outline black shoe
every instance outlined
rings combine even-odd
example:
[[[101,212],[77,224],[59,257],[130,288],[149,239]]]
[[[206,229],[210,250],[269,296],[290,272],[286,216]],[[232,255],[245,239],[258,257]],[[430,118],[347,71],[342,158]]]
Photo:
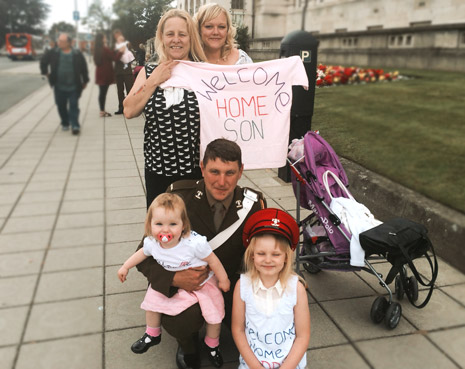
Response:
[[[78,128],[72,128],[72,134],[75,135],[79,135],[80,131],[80,129]]]
[[[141,338],[134,343],[131,347],[131,349],[134,353],[139,354],[145,353],[150,347],[154,346],[159,344],[161,340],[161,333],[159,336],[155,337],[151,336],[146,333],[145,333],[142,338]]]
[[[180,346],[179,345],[177,350],[176,357],[176,363],[178,368],[181,369],[200,369],[200,356],[198,352],[191,354],[184,354],[184,353]]]
[[[205,344],[205,346],[207,349],[208,353],[208,357],[210,361],[215,367],[220,368],[223,364],[223,359],[220,350],[219,346],[212,348]]]
[[[117,115],[123,114],[123,109],[120,109],[113,114]]]

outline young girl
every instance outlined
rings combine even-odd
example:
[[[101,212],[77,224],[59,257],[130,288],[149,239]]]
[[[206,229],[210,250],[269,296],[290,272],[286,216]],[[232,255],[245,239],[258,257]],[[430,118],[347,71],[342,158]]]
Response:
[[[243,238],[244,244],[247,249],[244,255],[246,273],[242,275],[236,285],[234,292],[232,318],[232,334],[240,354],[239,369],[254,368],[304,369],[306,365],[306,352],[310,338],[310,316],[306,291],[298,276],[293,271],[293,253],[299,241],[299,229],[294,219],[287,213],[281,210],[269,208],[254,213],[247,221],[244,227]]]
[[[130,51],[128,46],[129,42],[125,40],[124,36],[120,34],[116,40],[117,44],[115,46],[115,50],[123,52],[121,56],[120,60],[124,65],[123,69],[127,68],[129,63],[131,63],[135,58],[132,52]]]
[[[141,305],[142,309],[146,310],[147,327],[144,336],[134,343],[131,348],[134,353],[144,353],[152,346],[159,344],[161,339],[161,314],[176,315],[199,301],[203,316],[207,324],[205,342],[210,351],[210,358],[217,367],[222,366],[222,359],[219,349],[219,339],[221,323],[224,316],[224,301],[221,293],[216,284],[226,293],[230,287],[230,282],[223,266],[212,250],[205,237],[190,230],[190,224],[183,200],[176,194],[163,193],[155,198],[148,210],[145,222],[145,238],[143,247],[129,258],[118,271],[119,279],[124,282],[130,269],[152,255],[166,270],[177,271],[208,264],[213,273],[200,290],[190,293],[180,289],[173,297],[169,298],[154,290],[149,286],[144,300]]]

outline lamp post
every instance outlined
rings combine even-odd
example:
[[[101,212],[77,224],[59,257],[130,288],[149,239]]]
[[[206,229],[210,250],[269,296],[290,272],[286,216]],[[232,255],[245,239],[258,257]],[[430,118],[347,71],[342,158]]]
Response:
[[[75,27],[76,37],[75,35],[76,43],[76,48],[79,49],[78,31],[79,13],[77,5],[77,0],[74,0],[75,10],[73,14],[73,17],[75,21]]]

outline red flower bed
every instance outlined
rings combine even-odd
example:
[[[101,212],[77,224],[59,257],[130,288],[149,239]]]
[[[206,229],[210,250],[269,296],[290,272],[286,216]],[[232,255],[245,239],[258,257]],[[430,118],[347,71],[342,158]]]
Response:
[[[336,85],[340,85],[360,83],[370,83],[382,81],[392,81],[398,79],[399,75],[398,71],[390,72],[386,72],[382,69],[367,69],[355,67],[331,66],[320,64],[317,68],[317,72],[316,87],[322,87]]]

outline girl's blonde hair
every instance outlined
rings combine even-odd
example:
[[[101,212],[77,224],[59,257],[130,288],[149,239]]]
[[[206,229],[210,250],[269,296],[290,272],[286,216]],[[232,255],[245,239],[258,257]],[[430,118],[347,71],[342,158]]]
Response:
[[[200,7],[198,11],[194,16],[194,21],[197,27],[200,36],[201,31],[201,27],[207,22],[223,14],[226,18],[227,28],[227,32],[225,44],[222,48],[220,57],[225,60],[235,46],[236,27],[232,23],[231,17],[228,11],[223,7],[215,3],[210,3],[204,5]]]
[[[291,248],[289,241],[285,237],[272,233],[259,233],[258,235],[254,236],[251,240],[249,245],[245,252],[244,257],[245,271],[253,281],[257,280],[259,277],[259,273],[255,267],[253,257],[256,244],[259,239],[265,236],[272,236],[276,240],[276,244],[279,248],[286,256],[285,263],[283,269],[279,273],[278,277],[284,289],[287,284],[288,280],[291,275],[295,274],[293,271],[294,257],[294,253]]]
[[[167,210],[173,211],[177,210],[180,211],[180,214],[183,225],[183,230],[182,235],[185,236],[190,234],[191,230],[191,225],[188,217],[186,208],[183,199],[179,196],[175,194],[169,193],[162,193],[155,198],[151,204],[147,212],[145,222],[145,232],[144,236],[152,236],[151,231],[151,223],[153,216],[153,209],[161,207]]]
[[[189,59],[196,62],[203,61],[207,61],[201,44],[199,35],[195,26],[194,22],[191,17],[186,11],[179,9],[171,9],[162,16],[158,24],[155,39],[155,46],[158,57],[158,61],[159,63],[167,61],[168,58],[162,38],[165,25],[167,20],[176,17],[182,19],[186,22],[190,40]]]

